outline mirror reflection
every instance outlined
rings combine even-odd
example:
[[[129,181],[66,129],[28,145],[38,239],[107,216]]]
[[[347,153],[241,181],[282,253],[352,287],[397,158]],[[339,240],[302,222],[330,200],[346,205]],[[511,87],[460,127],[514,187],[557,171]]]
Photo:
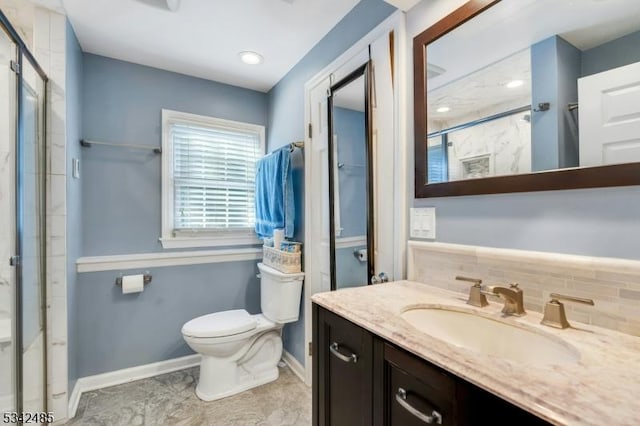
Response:
[[[365,285],[368,283],[367,229],[368,218],[367,204],[367,163],[366,158],[367,134],[365,113],[366,109],[365,94],[365,77],[362,75],[333,92],[331,118],[333,158],[333,192],[335,243],[335,289]]]
[[[427,146],[427,182],[432,183],[569,168],[640,162],[640,2],[636,0],[503,0],[488,10],[427,46],[426,60],[428,141]]]

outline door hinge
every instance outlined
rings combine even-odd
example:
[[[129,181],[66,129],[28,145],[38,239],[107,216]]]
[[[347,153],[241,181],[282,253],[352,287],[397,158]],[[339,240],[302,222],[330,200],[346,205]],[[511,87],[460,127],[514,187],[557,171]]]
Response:
[[[308,355],[311,356],[313,355],[313,342],[309,342],[308,345]]]
[[[20,255],[10,256],[9,262],[10,266],[18,266],[20,263]]]
[[[20,74],[20,64],[17,62],[13,60],[11,60],[10,63],[10,69],[16,73],[16,74]]]
[[[312,139],[312,123],[309,123],[308,126],[308,138],[311,139]]]

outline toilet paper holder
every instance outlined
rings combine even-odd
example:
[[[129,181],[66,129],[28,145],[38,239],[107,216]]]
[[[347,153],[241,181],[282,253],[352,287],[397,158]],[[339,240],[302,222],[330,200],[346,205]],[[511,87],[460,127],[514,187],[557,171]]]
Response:
[[[149,284],[152,280],[152,276],[149,272],[145,272],[143,276],[143,284],[145,285]],[[120,274],[120,276],[116,278],[115,283],[116,286],[122,286],[123,276],[123,274]]]

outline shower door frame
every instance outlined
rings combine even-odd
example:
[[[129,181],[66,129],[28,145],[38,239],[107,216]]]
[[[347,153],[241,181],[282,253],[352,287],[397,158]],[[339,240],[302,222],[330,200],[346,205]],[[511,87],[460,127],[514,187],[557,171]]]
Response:
[[[11,68],[16,75],[15,96],[15,192],[15,254],[9,259],[10,265],[15,268],[15,289],[13,333],[15,353],[15,396],[16,410],[19,415],[23,410],[23,349],[22,328],[23,322],[22,313],[22,253],[23,223],[24,219],[23,200],[24,200],[22,170],[22,157],[24,148],[21,143],[23,136],[23,127],[24,123],[22,91],[23,81],[23,66],[25,57],[43,82],[43,95],[42,140],[43,150],[41,176],[41,184],[42,192],[41,199],[43,210],[39,221],[41,245],[41,310],[43,341],[43,411],[47,412],[47,347],[46,284],[46,212],[47,204],[46,177],[48,172],[46,159],[48,87],[49,80],[46,74],[8,19],[0,9],[0,30],[6,33],[16,47],[16,54],[15,59],[11,64]]]

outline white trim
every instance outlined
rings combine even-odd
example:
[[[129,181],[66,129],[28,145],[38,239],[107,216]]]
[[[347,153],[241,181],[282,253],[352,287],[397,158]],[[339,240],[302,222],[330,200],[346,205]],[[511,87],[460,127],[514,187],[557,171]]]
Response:
[[[376,40],[391,31],[395,33],[398,45],[397,53],[395,86],[398,90],[395,104],[397,129],[395,144],[398,155],[395,165],[397,174],[407,169],[406,144],[408,140],[406,127],[408,98],[406,84],[402,81],[407,72],[405,23],[405,13],[399,10],[391,15],[356,43],[304,84],[305,130],[311,121],[310,98],[311,90],[328,78],[337,70]],[[406,239],[407,208],[409,196],[404,175],[396,181],[396,197],[394,207],[402,217],[396,220],[395,226],[397,246],[396,262],[402,261],[402,266],[397,266],[402,273],[404,269],[404,258]],[[312,339],[311,296],[322,289],[317,266],[313,264],[319,260],[305,253],[305,270],[306,274],[304,298],[305,306],[305,348],[307,348]],[[309,218],[311,209],[317,208],[317,194],[312,188],[321,188],[321,183],[312,181],[311,165],[311,150],[313,142],[307,133],[305,139],[305,186],[305,217]],[[311,220],[305,220],[305,252],[315,244],[319,246],[322,242],[313,240],[313,227],[322,224],[313,224]],[[312,358],[310,353],[305,356],[305,382],[312,383]],[[396,272],[395,277],[399,278],[402,274]]]
[[[367,246],[367,239],[366,235],[359,235],[361,236],[346,237],[340,238],[336,238],[335,243],[335,248],[338,249],[348,248],[360,246]]]
[[[305,369],[301,363],[291,354],[284,349],[282,357],[283,361],[287,364],[293,373],[304,383],[308,386],[311,386],[311,382],[307,382],[305,378]]]
[[[74,418],[80,401],[81,393],[82,395],[81,384],[78,379],[73,389],[69,398],[68,407],[68,419]]]
[[[262,258],[262,248],[239,248],[237,249],[198,251],[166,252],[106,256],[84,257],[78,258],[76,262],[77,273],[133,269],[140,268],[178,266],[230,262],[252,260],[258,260]]]
[[[78,379],[71,395],[69,402],[69,418],[75,417],[76,412],[80,398],[82,393],[131,382],[197,366],[200,364],[201,356],[197,354],[187,356],[129,368],[123,369],[101,374],[85,377]]]
[[[160,241],[164,249],[194,248],[199,247],[215,247],[241,245],[253,245],[262,244],[262,242],[255,234],[251,235],[247,235],[246,232],[240,233],[227,233],[225,232],[218,236],[196,237],[181,237],[159,238]]]
[[[256,234],[247,235],[247,231],[225,232],[218,236],[209,235],[188,237],[180,236],[176,238],[173,234],[173,145],[170,137],[170,126],[177,122],[209,127],[225,128],[235,130],[255,133],[259,136],[261,153],[265,155],[265,126],[193,114],[165,109],[161,109],[162,129],[162,150],[161,187],[161,234],[160,241],[164,249],[171,248],[206,247],[242,245],[259,243]]]
[[[396,46],[396,76],[394,84],[395,98],[394,112],[395,134],[395,149],[396,153],[394,168],[394,196],[393,205],[396,212],[394,216],[394,236],[395,240],[394,267],[393,277],[396,281],[406,277],[407,254],[406,243],[408,238],[409,204],[413,197],[411,192],[414,169],[412,162],[413,157],[409,155],[412,151],[413,141],[413,130],[409,131],[409,124],[412,119],[412,105],[413,99],[412,94],[408,90],[408,79],[402,77],[408,77],[411,67],[410,63],[411,43],[407,34],[405,14],[403,19],[399,19],[395,32]]]

